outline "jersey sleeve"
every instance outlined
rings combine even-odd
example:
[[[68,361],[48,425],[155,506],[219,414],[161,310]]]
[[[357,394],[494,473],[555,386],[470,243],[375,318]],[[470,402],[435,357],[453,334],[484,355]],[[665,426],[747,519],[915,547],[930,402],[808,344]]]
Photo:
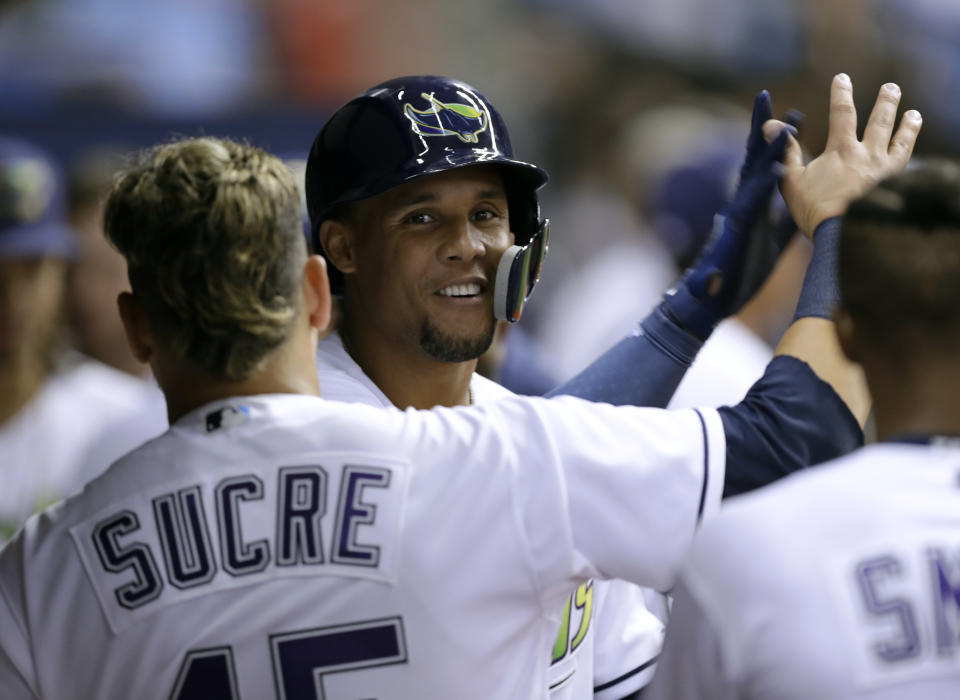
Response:
[[[843,401],[830,385],[819,378],[808,364],[795,357],[784,355],[773,358],[763,375],[736,406],[719,408],[727,443],[727,470],[724,495],[731,496],[744,493],[763,486],[789,473],[830,460],[862,446],[863,434],[855,418]]]
[[[555,586],[562,592],[586,578],[619,578],[661,590],[669,589],[701,519],[718,508],[724,480],[725,446],[722,425],[715,411],[668,411],[587,403],[569,396],[549,400],[533,399],[526,404],[517,400],[499,402],[498,408],[513,434],[516,453],[515,508],[535,575],[544,592]]]
[[[4,700],[15,700],[39,698],[39,693],[36,687],[34,670],[25,623],[18,610],[22,610],[19,591],[13,583],[15,576],[14,567],[18,565],[18,556],[23,533],[21,533],[0,550],[0,687]]]
[[[719,632],[683,579],[675,587],[674,602],[662,652],[657,663],[657,670],[652,682],[644,691],[643,700],[737,700],[741,697],[726,668]]]

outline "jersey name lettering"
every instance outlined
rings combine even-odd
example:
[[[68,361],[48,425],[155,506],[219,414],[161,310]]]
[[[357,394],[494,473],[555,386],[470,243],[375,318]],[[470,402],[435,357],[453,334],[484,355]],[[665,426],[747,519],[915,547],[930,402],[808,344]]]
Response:
[[[232,587],[266,575],[344,575],[393,581],[394,565],[390,545],[399,535],[404,491],[401,487],[406,473],[401,465],[377,465],[341,464],[333,471],[316,463],[277,468],[273,480],[251,472],[210,482],[189,484],[157,494],[140,494],[70,530],[92,581],[114,627],[126,613],[153,609],[164,602],[217,587]]]
[[[862,687],[870,687],[897,678],[905,680],[940,674],[955,664],[956,655],[960,652],[960,545],[943,546],[931,544],[919,550],[902,548],[859,558],[853,567],[850,611],[859,611],[849,618],[850,629],[859,641],[856,657],[859,669],[858,682]]]

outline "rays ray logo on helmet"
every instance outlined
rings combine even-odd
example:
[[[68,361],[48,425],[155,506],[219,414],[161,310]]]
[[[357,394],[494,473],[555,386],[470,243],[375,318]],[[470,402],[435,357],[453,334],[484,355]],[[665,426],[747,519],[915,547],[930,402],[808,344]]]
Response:
[[[404,114],[411,121],[414,132],[423,136],[456,136],[465,143],[477,143],[479,134],[487,129],[487,116],[485,112],[471,105],[460,103],[443,103],[427,92],[420,95],[429,103],[426,109],[418,109],[409,103],[404,103]]]

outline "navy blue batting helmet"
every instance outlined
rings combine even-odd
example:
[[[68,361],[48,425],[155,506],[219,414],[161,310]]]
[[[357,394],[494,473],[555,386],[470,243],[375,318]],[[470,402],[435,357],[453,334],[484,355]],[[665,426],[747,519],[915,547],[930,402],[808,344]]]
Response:
[[[500,166],[507,194],[511,228],[519,245],[524,245],[543,227],[536,192],[549,178],[544,170],[515,158],[506,126],[496,109],[482,94],[462,81],[436,76],[407,76],[381,83],[348,102],[329,119],[314,141],[307,162],[305,188],[314,250],[323,253],[317,236],[322,222],[334,215],[340,205],[378,195],[394,187],[423,176],[469,165],[491,163]],[[331,285],[335,293],[342,291],[342,274],[331,268]]]

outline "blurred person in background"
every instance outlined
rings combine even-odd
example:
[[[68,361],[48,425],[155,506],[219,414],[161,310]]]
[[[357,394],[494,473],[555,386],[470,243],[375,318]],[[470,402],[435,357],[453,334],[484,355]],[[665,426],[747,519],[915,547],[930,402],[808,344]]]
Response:
[[[116,305],[118,293],[129,290],[125,262],[120,254],[109,245],[103,233],[103,212],[105,199],[112,186],[114,175],[121,167],[120,158],[103,149],[88,153],[77,160],[68,171],[67,219],[77,238],[77,254],[70,264],[67,279],[67,314],[73,342],[78,350],[88,356],[134,376],[143,377],[148,374],[148,366],[136,360],[128,346]]]
[[[0,544],[8,538],[30,514],[78,488],[87,478],[81,467],[85,454],[96,446],[104,433],[131,414],[140,411],[150,398],[144,382],[68,350],[64,325],[64,299],[68,266],[76,252],[76,241],[65,220],[64,186],[58,165],[36,146],[11,137],[0,136],[0,483]],[[133,436],[119,434],[114,458],[137,444]]]
[[[526,395],[542,395],[556,387],[559,382],[551,372],[549,359],[542,352],[531,335],[524,326],[500,321],[497,325],[490,348],[478,358],[476,372],[481,375],[499,384],[515,394]]]
[[[523,322],[547,359],[546,370],[564,382],[630,331],[641,318],[658,303],[664,290],[677,278],[668,252],[635,207],[636,187],[622,134],[653,91],[662,100],[663,91],[651,89],[653,77],[629,75],[604,53],[594,58],[596,75],[604,75],[604,81],[580,79],[558,95],[553,119],[543,119],[549,138],[551,183],[542,196],[552,218],[550,264],[544,270],[541,289]],[[745,134],[740,123],[736,143],[741,150]],[[668,141],[670,129],[664,129],[661,138]]]

